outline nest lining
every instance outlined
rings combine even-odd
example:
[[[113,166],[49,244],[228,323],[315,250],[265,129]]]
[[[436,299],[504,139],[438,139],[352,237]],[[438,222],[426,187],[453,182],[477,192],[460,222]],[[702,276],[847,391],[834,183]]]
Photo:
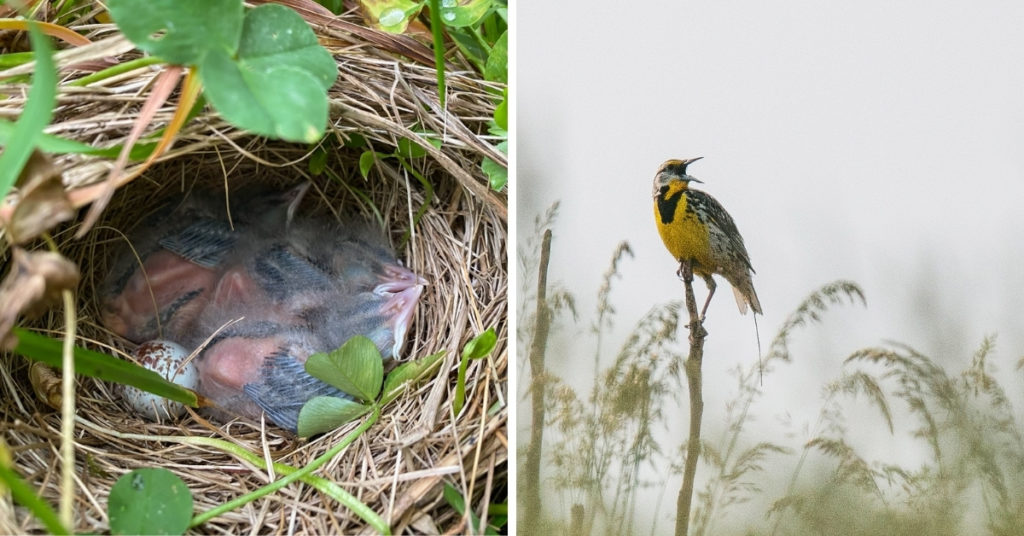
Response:
[[[77,296],[79,344],[121,354],[133,346],[111,335],[97,323],[98,293],[110,255],[123,233],[143,219],[162,200],[192,188],[235,188],[250,180],[282,186],[309,179],[314,184],[303,207],[337,215],[356,213],[379,220],[396,246],[411,226],[413,234],[399,256],[412,270],[428,279],[402,355],[417,358],[443,349],[449,352],[436,378],[388,406],[375,426],[316,474],[336,482],[390,522],[395,533],[458,529],[463,521],[440,497],[443,481],[456,486],[480,515],[482,505],[504,499],[507,482],[507,238],[504,197],[487,190],[478,166],[481,155],[504,161],[488,142],[485,125],[493,112],[492,86],[463,73],[449,73],[450,94],[446,112],[439,113],[433,69],[405,63],[367,43],[349,44],[343,48],[328,48],[339,57],[340,78],[330,92],[332,116],[329,136],[342,142],[357,132],[372,149],[389,153],[400,138],[418,136],[414,130],[432,129],[444,142],[441,148],[411,163],[434,185],[435,199],[415,227],[410,218],[424,202],[425,191],[394,159],[380,159],[367,181],[358,172],[359,149],[330,144],[328,167],[336,177],[312,176],[308,170],[309,148],[268,142],[232,128],[208,110],[186,126],[160,164],[116,193],[101,222],[82,240],[72,239],[78,223],[70,223],[53,233],[61,251],[84,272]],[[111,384],[82,377],[78,382],[79,425],[76,429],[76,531],[106,531],[106,496],[117,477],[137,467],[163,466],[186,480],[199,513],[268,483],[268,473],[217,449],[144,439],[140,436],[204,436],[225,438],[255,453],[267,451],[273,460],[300,468],[340,440],[355,423],[309,442],[269,425],[240,421],[221,425],[188,415],[179,422],[151,423],[131,414]],[[58,501],[60,416],[35,397],[27,381],[27,361],[7,354],[0,365],[0,384],[5,393],[0,408],[0,420],[18,472],[52,504]],[[122,141],[130,130],[155,70],[147,68],[107,81],[105,87],[61,88],[55,118],[48,132],[100,146]],[[204,524],[200,530],[210,533],[271,532],[349,533],[365,529],[363,521],[308,485],[296,484]],[[458,353],[472,335],[495,326],[501,342],[490,358],[470,364],[466,408],[457,420],[450,415]],[[66,155],[55,159],[69,191],[101,182],[112,163],[100,158]],[[40,524],[8,498],[0,502],[0,532],[39,531]],[[24,103],[24,88],[3,84],[0,89],[12,97],[0,104],[0,115],[17,115]],[[63,333],[63,314],[57,309],[29,325],[58,337]],[[95,40],[114,39],[114,26],[91,24],[86,35]],[[159,112],[152,128],[165,126],[173,111],[169,106]],[[0,258],[6,265],[10,251],[2,250]]]

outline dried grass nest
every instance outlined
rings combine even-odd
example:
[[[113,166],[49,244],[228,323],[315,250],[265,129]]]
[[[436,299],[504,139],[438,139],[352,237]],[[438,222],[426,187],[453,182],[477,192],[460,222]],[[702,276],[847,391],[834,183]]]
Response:
[[[198,187],[233,190],[254,180],[283,187],[307,180],[313,185],[303,208],[334,214],[358,213],[382,222],[396,246],[410,227],[413,233],[399,258],[429,281],[407,338],[404,357],[421,357],[444,349],[448,353],[437,376],[386,407],[378,423],[316,474],[340,485],[388,521],[394,533],[469,532],[461,516],[442,499],[443,483],[454,485],[480,516],[488,503],[506,500],[508,472],[507,415],[507,209],[505,196],[490,191],[478,165],[482,155],[504,162],[485,135],[495,104],[487,83],[460,67],[459,57],[450,55],[448,104],[443,112],[438,103],[434,69],[414,62],[426,48],[411,39],[370,30],[348,31],[362,23],[356,15],[345,16],[312,25],[338,63],[340,75],[330,92],[331,108],[327,167],[338,176],[310,175],[310,148],[260,139],[233,128],[208,109],[186,126],[169,152],[143,176],[118,190],[99,224],[82,239],[73,239],[78,221],[53,230],[60,251],[80,266],[83,276],[77,292],[78,344],[120,354],[132,348],[97,324],[98,292],[110,256],[126,231],[167,198]],[[131,413],[109,383],[80,377],[77,392],[75,531],[106,532],[106,498],[116,478],[137,467],[166,467],[182,478],[193,493],[197,513],[268,483],[268,473],[221,451],[139,438],[123,436],[202,436],[223,438],[285,464],[301,467],[336,443],[355,423],[307,442],[273,426],[241,421],[209,425],[189,415],[173,423],[151,423]],[[34,396],[27,377],[28,361],[7,353],[0,362],[0,429],[14,456],[15,469],[52,505],[58,503],[60,415]],[[146,68],[82,89],[63,85],[84,73],[63,70],[56,114],[48,132],[98,146],[116,145],[127,136],[157,69]],[[202,533],[350,533],[368,530],[359,518],[308,485],[296,483],[198,527]],[[379,160],[365,181],[357,165],[361,150],[342,146],[353,133],[364,137],[372,149],[390,153],[401,137],[414,138],[413,126],[441,133],[442,147],[411,163],[434,185],[435,197],[415,227],[411,218],[424,201],[426,190],[393,159]],[[459,355],[468,339],[493,326],[500,342],[489,358],[472,362],[468,370],[466,408],[457,416],[450,415]],[[111,161],[69,154],[55,159],[68,192],[103,182]],[[7,496],[0,501],[0,533],[38,532],[42,525]],[[0,117],[16,118],[25,102],[26,85],[1,84]],[[73,28],[98,43],[114,43],[122,39],[113,25],[97,24],[84,12],[81,26]],[[60,338],[64,331],[63,315],[58,307],[27,326]],[[162,109],[150,130],[164,127],[174,110]],[[4,239],[0,255],[6,273],[11,253]],[[122,61],[139,55],[135,50],[116,56]]]

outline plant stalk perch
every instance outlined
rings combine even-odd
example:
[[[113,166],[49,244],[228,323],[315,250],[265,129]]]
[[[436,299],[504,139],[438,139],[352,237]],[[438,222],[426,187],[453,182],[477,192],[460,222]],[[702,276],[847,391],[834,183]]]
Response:
[[[529,446],[526,455],[525,468],[523,476],[525,495],[523,503],[525,533],[535,533],[540,521],[541,513],[541,491],[540,472],[545,414],[545,371],[544,358],[551,321],[551,313],[546,300],[546,286],[552,234],[550,229],[546,229],[543,236],[537,286],[537,303],[534,332],[529,355],[531,374],[531,402],[532,420]]]
[[[686,304],[690,320],[688,326],[690,333],[689,338],[690,348],[685,367],[689,390],[690,412],[689,436],[687,444],[683,483],[677,501],[677,518],[675,532],[675,536],[686,536],[688,531],[695,475],[701,448],[700,432],[703,409],[701,368],[703,355],[703,344],[707,333],[702,324],[703,319],[699,316],[692,286],[693,278],[692,264],[688,261],[681,261],[679,271],[684,284],[686,297]]]

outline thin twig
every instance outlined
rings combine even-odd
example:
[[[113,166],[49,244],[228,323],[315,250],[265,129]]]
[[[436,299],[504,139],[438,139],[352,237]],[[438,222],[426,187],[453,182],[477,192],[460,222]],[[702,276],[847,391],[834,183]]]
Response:
[[[677,519],[675,532],[676,536],[686,536],[688,531],[695,475],[700,452],[700,434],[703,409],[701,368],[703,355],[703,343],[707,333],[699,316],[692,286],[693,278],[692,266],[687,260],[680,263],[680,273],[684,283],[687,309],[690,317],[689,329],[690,333],[689,339],[690,345],[689,355],[685,364],[685,370],[689,387],[690,413],[689,440],[687,444],[683,483],[677,501]]]
[[[550,258],[551,230],[546,229],[543,236],[537,286],[537,305],[533,340],[530,348],[531,388],[532,424],[523,477],[526,491],[523,504],[524,520],[526,525],[524,533],[529,534],[535,533],[541,519],[540,483],[540,465],[542,452],[543,434],[545,414],[544,379],[545,370],[544,359],[551,319],[551,313],[546,300],[547,271]]]
[[[65,322],[65,327],[62,351],[62,365],[61,412],[62,416],[60,453],[61,457],[61,493],[59,505],[59,516],[62,524],[70,530],[74,525],[74,479],[75,475],[74,432],[75,404],[74,370],[74,349],[77,329],[77,311],[73,291],[63,289],[62,294]],[[44,233],[42,237],[51,251],[59,252],[57,245],[49,233]]]
[[[61,456],[62,460],[61,475],[60,520],[64,526],[70,528],[75,526],[74,521],[73,508],[75,496],[74,489],[75,463],[74,442],[75,395],[74,378],[74,345],[76,334],[76,306],[73,292],[65,289],[62,293],[66,324],[62,360],[62,415],[61,438]]]

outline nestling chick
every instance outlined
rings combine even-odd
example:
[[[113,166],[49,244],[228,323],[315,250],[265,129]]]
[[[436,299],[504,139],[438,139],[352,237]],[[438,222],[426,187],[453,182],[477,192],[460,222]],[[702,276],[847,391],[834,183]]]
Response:
[[[187,330],[203,308],[209,291],[217,280],[216,266],[220,257],[233,246],[231,229],[219,217],[214,200],[205,196],[193,196],[183,201],[165,204],[139,226],[130,237],[130,247],[126,247],[115,257],[101,290],[101,321],[109,329],[119,335],[136,342],[162,337],[164,332],[179,332]],[[190,256],[181,255],[182,248],[167,248],[165,242],[195,242],[198,237],[204,244],[217,244],[217,248],[193,249]]]
[[[363,335],[373,340],[384,357],[397,355],[425,281],[400,265],[380,234],[358,225],[342,227],[297,217],[284,237],[270,239],[248,235],[240,238],[235,250],[225,260],[225,270],[197,324],[200,337],[225,327],[224,336],[216,338],[198,357],[201,376],[200,390],[234,414],[256,418],[261,408],[280,426],[294,429],[302,405],[312,397],[325,395],[342,396],[338,391],[308,375],[302,367],[310,353],[338,348],[352,336]],[[187,344],[199,345],[201,340],[190,340]]]
[[[149,235],[142,270],[107,285],[112,291],[105,299],[103,321],[111,330],[137,341],[148,338],[162,327],[163,337],[179,342],[191,351],[210,339],[195,359],[200,373],[198,392],[214,401],[224,413],[255,419],[263,410],[274,423],[295,431],[300,407],[314,396],[347,396],[306,373],[303,365],[311,353],[336,349],[354,335],[364,335],[373,340],[386,358],[399,354],[425,280],[400,265],[383,234],[364,223],[337,224],[295,214],[308,185],[282,192],[261,192],[237,203],[243,213],[234,219],[233,231],[225,218],[193,216],[192,222],[155,238]],[[148,226],[159,229],[172,226],[157,219]],[[170,217],[193,206],[184,202]]]

